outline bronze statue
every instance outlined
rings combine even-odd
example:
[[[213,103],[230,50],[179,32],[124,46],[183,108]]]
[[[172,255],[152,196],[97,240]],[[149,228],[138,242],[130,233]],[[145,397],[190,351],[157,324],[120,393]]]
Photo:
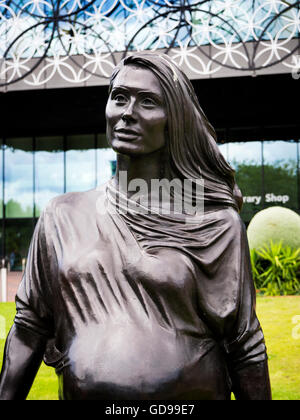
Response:
[[[223,158],[216,144],[214,130],[205,117],[189,80],[167,56],[138,53],[121,61],[112,75],[106,112],[108,141],[117,153],[117,175],[102,188],[82,193],[68,193],[51,201],[39,219],[32,241],[25,273],[16,297],[17,315],[7,339],[0,385],[0,399],[25,399],[42,360],[55,368],[59,379],[59,395],[62,400],[229,400],[232,392],[240,400],[271,399],[266,350],[263,334],[255,312],[255,292],[252,279],[248,245],[245,229],[238,213],[241,200],[232,169]],[[177,211],[174,205],[176,194],[170,194],[170,213],[164,212],[166,201],[159,193],[147,208],[143,194],[137,199],[120,181],[120,173],[125,174],[128,182],[141,179],[151,192],[152,180],[203,180],[204,190],[201,198],[196,187],[190,190],[191,203],[202,202],[202,213],[197,206],[195,212]]]

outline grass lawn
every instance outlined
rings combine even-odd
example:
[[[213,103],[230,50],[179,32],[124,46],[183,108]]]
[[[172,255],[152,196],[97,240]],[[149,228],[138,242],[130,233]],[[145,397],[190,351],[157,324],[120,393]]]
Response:
[[[42,363],[32,388],[28,396],[27,400],[58,400],[57,382],[57,378],[54,369],[46,366],[44,363]],[[5,320],[6,336],[12,324],[15,314],[15,303],[0,303],[0,366],[2,366],[3,352],[5,343],[5,339],[3,339],[3,316]]]
[[[257,299],[257,313],[264,332],[269,358],[269,365],[272,389],[273,397],[274,400],[300,400],[300,296],[290,296],[286,297],[262,297]]]
[[[273,396],[273,400],[300,400],[300,296],[294,297],[258,297],[257,302],[257,311],[265,336],[269,357],[269,364]],[[48,367],[43,364],[40,369],[30,393],[28,397],[29,400],[57,400],[57,380],[53,369]],[[15,307],[14,303],[0,303],[0,356],[1,360],[0,367],[2,363],[2,358],[5,341],[4,337],[7,333],[13,321],[15,311]]]

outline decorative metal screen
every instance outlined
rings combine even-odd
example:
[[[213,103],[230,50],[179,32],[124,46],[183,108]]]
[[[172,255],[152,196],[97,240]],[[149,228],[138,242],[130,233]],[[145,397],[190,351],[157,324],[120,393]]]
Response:
[[[79,0],[0,0],[0,86],[12,84],[21,80],[30,86],[41,86],[56,77],[75,84],[86,82],[93,78],[107,79],[118,60],[134,51],[147,50],[167,53],[180,65],[187,67],[194,78],[216,74],[225,68],[235,71],[256,71],[280,64],[291,70],[300,67],[299,33],[300,29],[300,1],[256,0],[98,0],[91,1]]]

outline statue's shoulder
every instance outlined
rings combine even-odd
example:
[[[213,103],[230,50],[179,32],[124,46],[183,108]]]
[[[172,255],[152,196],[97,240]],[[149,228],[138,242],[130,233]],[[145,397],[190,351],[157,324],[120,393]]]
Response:
[[[237,231],[238,232],[242,230],[244,230],[245,226],[244,223],[241,218],[240,215],[236,209],[230,206],[228,206],[220,208],[220,210],[216,212],[214,217],[218,220],[220,226],[224,226],[224,223],[229,229]]]
[[[235,208],[229,206],[224,212],[223,216],[224,220],[228,227],[234,235],[239,236],[240,234],[244,235],[246,230],[245,224],[244,223],[238,211],[234,209]]]
[[[100,199],[100,201],[104,200],[105,195],[106,183],[98,188],[82,192],[71,192],[67,193],[57,196],[50,200],[45,209],[43,213],[54,216],[67,215],[71,216],[76,214],[80,212],[82,214],[86,213],[90,214],[90,215],[96,211],[97,203]]]

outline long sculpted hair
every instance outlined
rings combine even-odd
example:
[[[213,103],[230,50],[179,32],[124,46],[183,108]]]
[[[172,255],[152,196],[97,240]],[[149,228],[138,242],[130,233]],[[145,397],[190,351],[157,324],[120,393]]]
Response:
[[[225,204],[233,206],[238,210],[239,206],[238,200],[235,196],[236,187],[235,180],[235,172],[226,161],[217,146],[215,130],[209,122],[200,105],[192,84],[186,76],[167,55],[148,53],[136,53],[122,60],[115,69],[111,77],[109,92],[117,75],[124,66],[136,66],[148,69],[158,78],[164,93],[164,98],[167,111],[167,153],[172,177],[182,179],[204,179],[204,200],[206,204]]]

